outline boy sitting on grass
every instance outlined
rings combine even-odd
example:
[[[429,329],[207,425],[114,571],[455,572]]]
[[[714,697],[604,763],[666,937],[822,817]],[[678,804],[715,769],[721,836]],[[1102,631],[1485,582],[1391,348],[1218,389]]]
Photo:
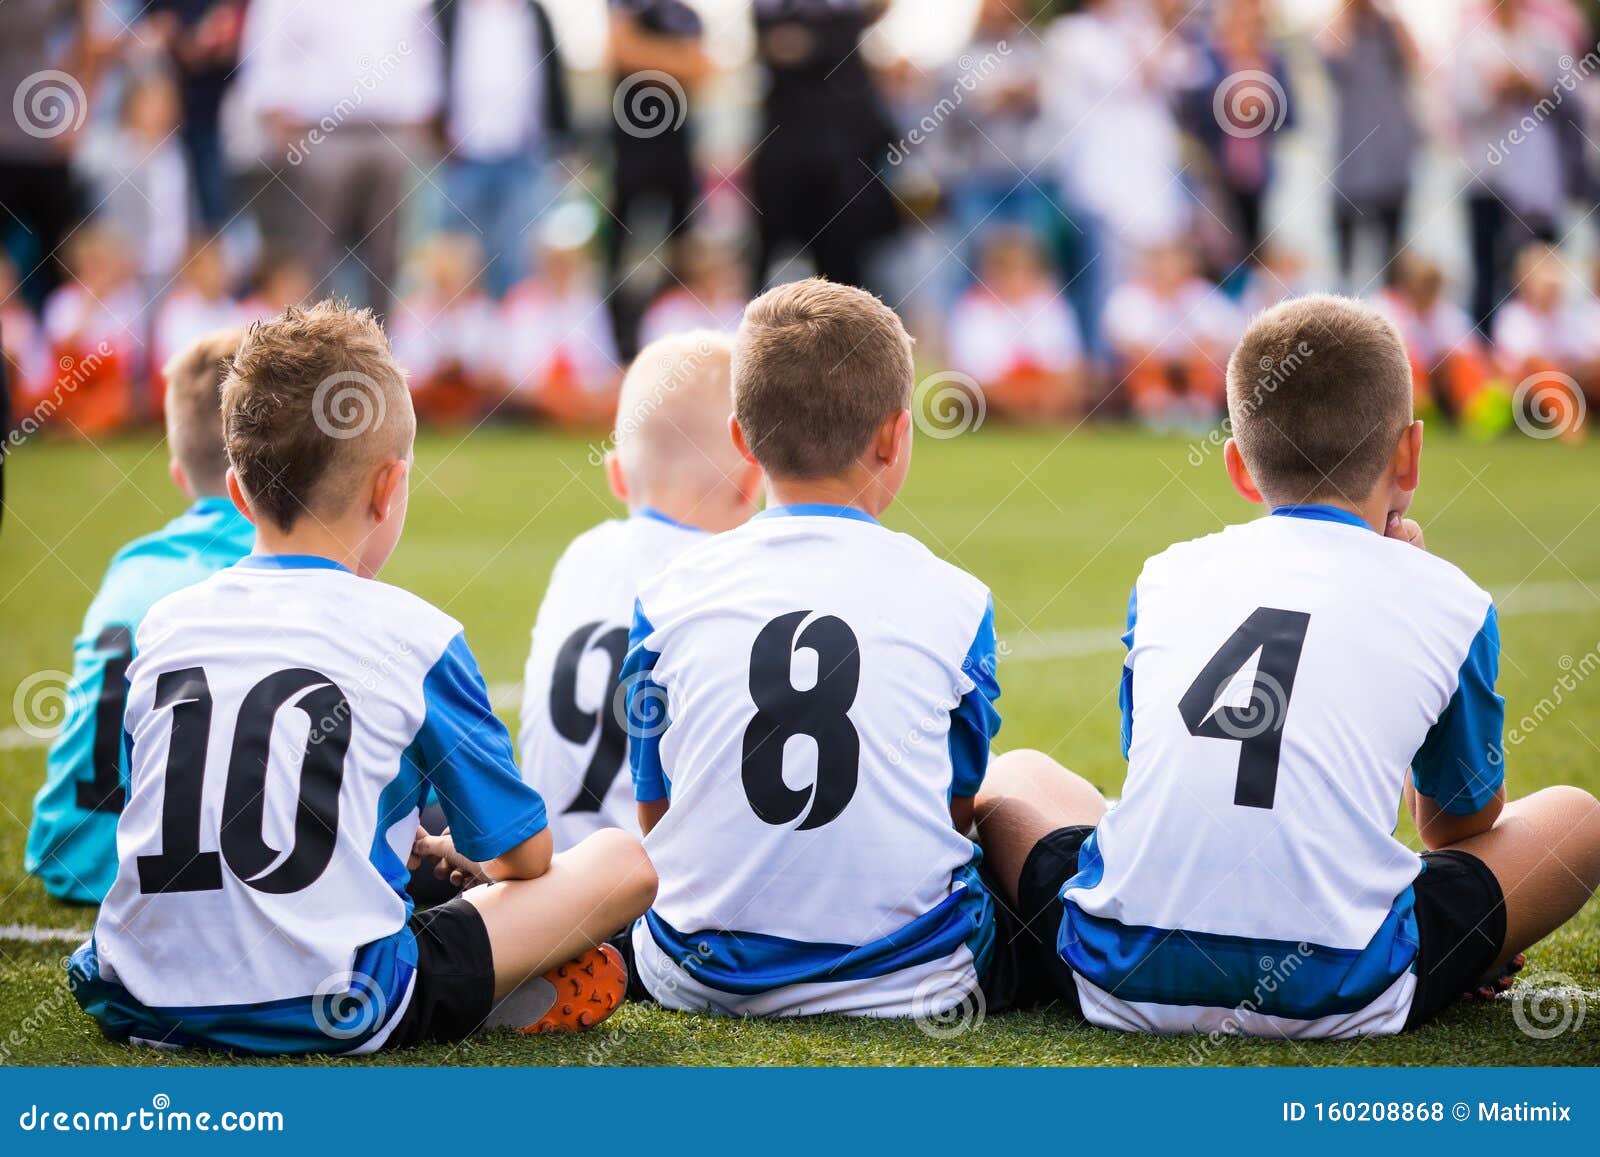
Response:
[[[776,288],[749,305],[735,341],[732,437],[742,453],[765,470],[769,507],[745,525],[692,546],[640,589],[625,668],[633,780],[647,847],[662,876],[659,900],[630,938],[644,994],[671,1008],[762,1016],[840,1013],[879,1016],[939,1015],[983,991],[990,1011],[1008,1002],[1015,971],[967,829],[998,721],[992,602],[984,584],[876,521],[903,486],[911,459],[911,341],[893,311],[860,290],[813,279]]]
[[[619,683],[638,586],[679,554],[713,534],[744,524],[755,511],[761,482],[760,469],[742,458],[729,438],[731,339],[703,330],[655,341],[639,353],[624,379],[611,449],[604,461],[611,492],[630,510],[628,518],[607,520],[574,539],[557,563],[538,613],[525,675],[519,751],[525,776],[548,803],[555,847],[559,852],[606,826],[640,832],[627,765],[627,733]]]
[[[542,799],[523,782],[459,623],[415,596],[374,579],[398,543],[405,517],[415,421],[403,375],[372,315],[325,302],[251,327],[222,389],[231,499],[256,527],[255,553],[234,567],[156,604],[139,628],[125,714],[132,776],[118,837],[119,871],[89,940],[69,962],[75,996],[111,1039],[265,1053],[354,1052],[460,1038],[486,1025],[537,1031],[584,1027],[608,1015],[625,990],[625,967],[604,940],[646,910],[656,878],[636,839],[608,831],[553,859]],[[436,857],[457,874],[494,882],[415,916],[406,893],[408,859]],[[431,787],[451,823],[449,835],[418,838],[418,806]]]
[[[132,541],[115,554],[74,643],[74,666],[63,724],[48,754],[46,782],[36,796],[24,864],[52,896],[72,902],[100,903],[110,887],[117,868],[116,831],[127,782],[122,736],[126,683],[124,674],[134,654],[134,634],[150,607],[168,594],[206,578],[250,553],[254,529],[228,498],[219,388],[242,333],[227,329],[191,343],[167,362],[164,409],[171,480],[192,503],[185,513],[157,531]]]
[[[1418,482],[1423,427],[1413,419],[1411,367],[1397,330],[1377,313],[1351,300],[1317,295],[1281,304],[1254,321],[1229,362],[1227,472],[1242,497],[1269,505],[1271,516],[1174,547],[1148,561],[1130,598],[1120,701],[1129,770],[1121,801],[1109,810],[1089,785],[1034,751],[999,758],[977,809],[981,842],[1020,913],[1053,948],[1042,962],[1061,995],[1097,1026],[1152,1032],[1226,1032],[1306,1038],[1395,1033],[1425,1023],[1576,914],[1600,881],[1600,803],[1576,787],[1550,787],[1508,804],[1504,787],[1503,702],[1495,690],[1500,644],[1491,597],[1452,565],[1425,552],[1417,523],[1405,518]],[[1395,815],[1403,800],[1428,851],[1418,856],[1395,837]],[[1257,368],[1293,364],[1295,372],[1262,386]]]

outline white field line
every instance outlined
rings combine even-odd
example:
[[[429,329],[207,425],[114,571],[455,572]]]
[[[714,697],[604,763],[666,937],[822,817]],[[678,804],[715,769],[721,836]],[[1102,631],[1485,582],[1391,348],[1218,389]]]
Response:
[[[89,929],[75,929],[53,928],[30,925],[0,925],[0,941],[17,941],[33,943],[70,943],[74,945],[80,944],[89,937]]]
[[[1010,645],[1002,643],[1001,655],[1002,667],[1010,664],[1047,661],[1109,653],[1120,649],[1121,626],[1058,629],[1044,632]],[[1524,584],[1497,601],[1501,618],[1581,612],[1600,612],[1600,580],[1589,582],[1566,580]],[[488,691],[495,710],[514,714],[520,707],[523,685],[518,681],[489,683]],[[18,728],[0,729],[0,750],[17,750],[47,747],[50,741]]]

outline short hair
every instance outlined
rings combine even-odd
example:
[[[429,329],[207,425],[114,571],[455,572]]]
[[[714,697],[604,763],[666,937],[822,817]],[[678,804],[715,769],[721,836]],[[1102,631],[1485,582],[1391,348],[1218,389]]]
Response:
[[[302,514],[338,516],[346,509],[365,472],[385,457],[408,454],[415,432],[415,419],[403,371],[393,358],[384,332],[369,310],[356,310],[341,302],[325,300],[307,308],[291,306],[282,315],[252,324],[243,337],[221,391],[227,455],[253,512],[289,532]]]
[[[165,424],[170,451],[198,496],[215,496],[225,494],[228,460],[224,438],[221,408],[221,387],[243,335],[239,329],[218,331],[195,340],[168,360],[161,371],[165,381],[164,404]]]
[[[1248,328],[1229,361],[1227,387],[1230,431],[1258,489],[1274,506],[1332,499],[1353,502],[1367,499],[1393,453],[1400,434],[1413,418],[1412,370],[1398,329],[1381,313],[1354,299],[1327,294],[1293,298],[1260,314]]]
[[[733,359],[733,407],[751,452],[769,474],[781,478],[819,478],[841,475],[867,449],[874,432],[886,418],[910,405],[913,383],[911,340],[897,315],[871,293],[813,277],[774,288],[749,304],[737,334]]]
[[[623,378],[612,442],[630,489],[642,495],[661,484],[690,484],[712,489],[736,472],[741,461],[728,432],[728,419],[732,410],[731,381],[732,340],[726,335],[708,329],[658,339],[641,350]]]

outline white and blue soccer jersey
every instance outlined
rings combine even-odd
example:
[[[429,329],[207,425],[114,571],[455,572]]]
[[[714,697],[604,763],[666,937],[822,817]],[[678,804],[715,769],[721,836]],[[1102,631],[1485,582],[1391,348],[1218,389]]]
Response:
[[[536,620],[525,673],[519,744],[523,774],[547,802],[555,850],[564,851],[602,828],[613,827],[640,834],[628,761],[625,706],[618,692],[639,583],[657,573],[683,550],[704,540],[708,533],[645,508],[627,519],[604,522],[576,538],[556,564]]]
[[[771,508],[745,526],[696,545],[641,589],[625,668],[634,788],[639,801],[670,800],[669,810],[644,842],[661,878],[656,905],[633,930],[636,965],[647,990],[666,1007],[762,1016],[831,1013],[896,1016],[945,1011],[976,990],[992,956],[995,936],[993,901],[978,877],[978,850],[951,822],[950,801],[977,792],[998,723],[992,602],[983,584],[858,510],[827,505]]]
[[[126,670],[134,654],[134,633],[151,606],[161,598],[204,579],[250,553],[255,529],[226,497],[205,497],[158,531],[127,544],[114,556],[74,643],[73,669],[62,726],[48,753],[46,782],[35,797],[24,866],[57,898],[80,903],[100,903],[116,874],[116,826],[123,804],[127,777],[122,739]]]
[[[1098,1026],[1157,1032],[1227,1031],[1296,1037],[1336,1037],[1397,1032],[1404,1027],[1415,990],[1418,934],[1412,887],[1424,863],[1393,835],[1408,767],[1417,791],[1459,816],[1477,812],[1501,789],[1503,702],[1494,691],[1500,642],[1492,599],[1451,564],[1408,544],[1380,536],[1351,514],[1326,506],[1299,506],[1170,549],[1147,562],[1130,600],[1121,696],[1129,770],[1123,795],[1082,848],[1078,874],[1066,885],[1058,951],[1075,972],[1084,1014]]]
[[[119,869],[90,939],[70,963],[75,995],[110,1037],[263,1052],[363,1052],[381,1046],[408,1005],[417,961],[405,868],[422,801],[430,787],[445,810],[457,849],[478,861],[499,856],[545,828],[544,804],[517,772],[508,733],[492,712],[483,680],[456,621],[408,592],[356,576],[328,560],[307,556],[255,556],[155,605],[142,623],[128,679],[129,796],[117,834]]]

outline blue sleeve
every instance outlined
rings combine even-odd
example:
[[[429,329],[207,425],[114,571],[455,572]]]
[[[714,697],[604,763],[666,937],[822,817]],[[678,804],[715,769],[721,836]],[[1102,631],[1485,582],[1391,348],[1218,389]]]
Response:
[[[974,682],[974,687],[964,695],[950,717],[949,752],[952,768],[952,797],[971,797],[977,793],[986,773],[992,739],[1000,729],[1001,717],[994,704],[1000,695],[997,673],[997,648],[994,624],[993,600],[991,595],[974,638],[962,663],[962,671]]]
[[[1125,633],[1120,638],[1130,654],[1122,667],[1118,697],[1121,716],[1121,748],[1124,759],[1128,758],[1132,741],[1133,709],[1133,671],[1131,657],[1137,613],[1137,585],[1130,592],[1127,610],[1127,624]]]
[[[1500,647],[1496,609],[1492,605],[1460,668],[1456,691],[1412,760],[1413,782],[1418,793],[1436,801],[1449,815],[1471,815],[1483,809],[1504,784],[1504,752],[1503,747],[1504,699],[1495,691]]]
[[[626,690],[626,725],[629,738],[629,760],[637,802],[653,802],[670,796],[670,784],[665,774],[660,755],[660,738],[670,724],[665,689],[655,682],[651,674],[660,657],[659,653],[645,648],[644,643],[655,630],[636,599],[633,623],[630,631],[627,655],[622,669],[621,684]]]
[[[547,825],[545,805],[537,792],[523,780],[516,765],[509,734],[492,710],[486,686],[463,635],[456,635],[424,680],[425,719],[408,752],[445,812],[457,850],[476,861],[494,859],[544,830]]]

